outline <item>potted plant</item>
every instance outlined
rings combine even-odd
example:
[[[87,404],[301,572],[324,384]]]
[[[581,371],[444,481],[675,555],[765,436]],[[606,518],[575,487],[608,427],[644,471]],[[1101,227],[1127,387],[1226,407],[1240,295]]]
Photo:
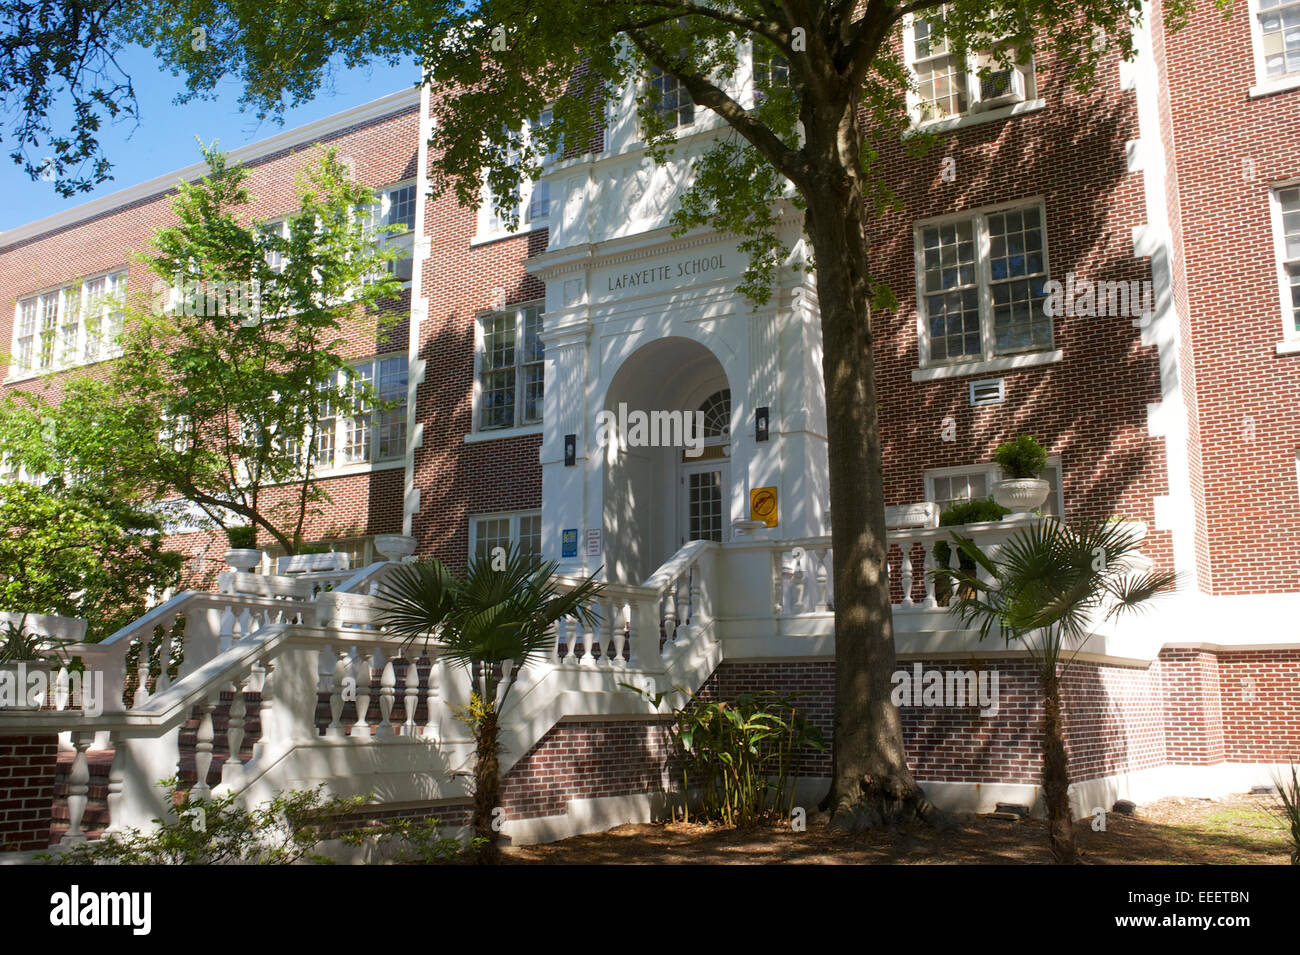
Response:
[[[235,570],[249,572],[262,561],[262,551],[256,547],[257,533],[255,526],[230,526],[225,529],[231,548],[225,555],[226,563]]]
[[[1025,434],[998,447],[994,455],[994,461],[1002,470],[1005,478],[993,484],[993,498],[1000,505],[1009,509],[1012,517],[1027,516],[1045,502],[1050,491],[1049,483],[1039,477],[1047,464],[1047,452],[1033,436]]]
[[[32,711],[41,709],[45,702],[45,693],[36,694],[32,699],[28,699],[28,682],[29,665],[34,665],[33,669],[43,666],[63,666],[66,662],[60,650],[71,641],[41,635],[25,626],[25,615],[21,623],[6,622],[0,629],[0,671],[9,675],[5,679],[14,688],[15,696],[13,701],[5,700],[7,707],[16,710]],[[46,686],[51,685],[53,681],[48,679]]]

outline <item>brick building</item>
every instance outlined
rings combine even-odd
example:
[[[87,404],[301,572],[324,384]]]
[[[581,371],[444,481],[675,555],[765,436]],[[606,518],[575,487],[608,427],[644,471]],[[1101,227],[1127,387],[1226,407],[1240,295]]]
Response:
[[[1178,591],[1140,621],[1096,629],[1065,685],[1069,744],[1080,812],[1120,795],[1226,791],[1267,780],[1267,765],[1300,759],[1300,564],[1300,232],[1300,2],[1252,0],[1225,18],[1205,4],[1182,31],[1166,34],[1158,12],[1138,31],[1135,62],[1106,53],[1091,93],[1069,88],[1047,54],[987,77],[931,39],[924,24],[909,23],[898,40],[920,83],[913,119],[937,138],[920,160],[898,147],[881,158],[904,203],[873,222],[873,266],[898,296],[898,308],[877,316],[877,354],[887,502],[925,515],[994,490],[993,449],[1022,432],[1034,434],[1050,451],[1046,513],[1076,523],[1118,517],[1145,525],[1144,555],[1181,575]],[[699,230],[674,238],[668,220],[691,160],[721,133],[710,112],[668,96],[681,147],[666,166],[653,165],[641,144],[630,90],[594,153],[556,159],[522,197],[520,230],[504,232],[489,200],[475,211],[426,196],[428,91],[399,93],[234,153],[249,166],[259,217],[283,213],[295,166],[312,143],[337,144],[360,178],[407,211],[413,255],[405,321],[387,342],[349,341],[349,358],[386,367],[408,389],[405,449],[339,461],[325,482],[333,502],[312,535],[368,564],[376,534],[412,536],[417,553],[453,561],[511,540],[619,585],[652,587],[661,624],[707,633],[718,650],[695,680],[723,693],[765,688],[808,691],[815,716],[829,728],[833,663],[825,419],[815,278],[802,270],[801,217],[791,209],[779,225],[792,254],[768,304],[756,309],[734,292],[744,261],[735,237]],[[1002,718],[986,720],[970,709],[904,707],[910,757],[931,793],[955,805],[1035,801],[1038,701],[1023,655],[956,628],[924,580],[936,531],[928,518],[890,531],[899,660],[948,671],[978,664],[1002,669]],[[171,175],[0,235],[1,337],[14,343],[5,388],[35,388],[60,364],[62,290],[78,280],[138,283],[130,256],[166,218]],[[619,704],[612,724],[594,702],[584,717],[562,710],[542,737],[522,737],[509,791],[527,815],[612,819],[652,784],[595,756],[580,789],[547,790],[547,747],[600,751],[606,734],[641,752],[645,714]],[[620,410],[702,412],[700,447],[600,440],[601,414]],[[183,540],[197,576],[217,569],[222,544],[198,533]],[[567,642],[556,667],[593,664],[591,635]],[[750,512],[753,491],[776,496],[775,524]],[[70,365],[102,359],[74,328]],[[632,634],[634,612],[617,601],[611,616]],[[810,758],[803,770],[815,782],[829,767]],[[1015,524],[977,528],[992,543]],[[536,823],[521,836],[573,830]]]

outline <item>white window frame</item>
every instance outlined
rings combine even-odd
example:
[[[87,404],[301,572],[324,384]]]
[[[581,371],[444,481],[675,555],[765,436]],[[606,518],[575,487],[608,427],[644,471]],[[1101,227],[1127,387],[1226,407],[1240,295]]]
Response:
[[[917,91],[908,89],[907,108],[913,129],[924,128],[932,132],[983,122],[1005,119],[1011,116],[1043,109],[1046,104],[1038,90],[1035,62],[1032,55],[1027,64],[1018,64],[1014,67],[1022,74],[1025,89],[1023,99],[1019,102],[982,110],[974,108],[980,101],[979,67],[976,61],[977,53],[970,52],[965,63],[967,103],[965,111],[949,116],[926,116],[924,104]],[[915,68],[915,14],[907,14],[903,21],[904,62],[915,80],[919,78]]]
[[[681,107],[680,102],[672,111],[677,120],[666,128],[676,136],[681,136],[697,128],[702,110],[699,104],[695,103],[688,90],[674,74],[659,70],[658,74],[677,84],[680,88],[680,94],[688,98],[691,104],[691,118],[689,122],[681,122],[680,117]],[[647,70],[645,82],[647,89],[652,86],[657,77],[654,71],[659,69],[652,65]],[[662,107],[662,99],[654,107],[655,111],[662,114],[668,112],[667,108]],[[647,132],[643,128],[640,132],[640,138],[643,143],[647,139]]]
[[[349,414],[347,408],[335,408],[333,416],[332,462],[315,461],[313,468],[313,479],[405,466],[410,437],[409,429],[399,453],[382,458],[378,457],[380,434],[379,413],[372,409],[365,410],[358,414]],[[356,418],[368,416],[366,440],[367,455],[363,460],[347,461],[344,456],[347,439]],[[393,359],[408,359],[406,352],[392,352],[350,362],[349,367],[356,370],[369,369],[371,386],[378,392],[378,381],[381,363]],[[402,396],[402,405],[389,412],[399,416],[401,421],[406,421],[409,398],[409,359],[407,370],[407,390]],[[318,437],[313,434],[305,436],[298,454],[315,453]]]
[[[983,476],[986,482],[987,496],[991,497],[994,483],[1003,479],[1003,473],[995,462],[980,464],[932,468],[924,470],[925,500],[942,507],[942,502],[938,501],[935,491],[935,478],[945,478],[959,476]],[[1044,471],[1054,468],[1057,480],[1052,487],[1050,501],[1053,497],[1058,512],[1063,521],[1065,514],[1063,488],[1063,473],[1060,456],[1049,456],[1044,467]]]
[[[1285,233],[1280,192],[1288,188],[1300,188],[1300,177],[1288,181],[1271,184],[1269,191],[1269,210],[1274,249],[1275,274],[1282,325],[1282,338],[1278,346],[1279,353],[1289,353],[1300,352],[1300,330],[1297,329],[1290,282],[1287,272],[1287,265],[1291,263],[1300,264],[1300,259],[1286,259]]]
[[[418,181],[412,178],[379,188],[373,190],[379,210],[378,221],[374,223],[376,227],[384,226],[384,220],[391,211],[393,193],[407,188],[418,189]],[[415,227],[413,207],[411,228],[403,232],[389,232],[380,237],[381,247],[391,247],[410,254],[413,272]],[[402,288],[411,288],[411,277],[402,280]],[[413,205],[418,199],[418,193],[414,193],[412,201]],[[402,256],[394,260],[393,265],[406,256]]]
[[[496,214],[494,194],[485,176],[481,191],[477,217],[476,236],[470,241],[472,245],[523,235],[548,226],[554,201],[549,194],[549,184],[544,179],[550,168],[562,158],[562,150],[543,158],[543,179],[536,181],[525,179],[519,182],[518,226],[515,231],[510,231]],[[547,186],[546,210],[544,214],[532,215],[533,195],[539,184]],[[536,124],[526,120],[522,128],[522,136],[525,147],[530,143],[533,129],[544,124],[542,118],[553,114],[550,106],[542,111]]]
[[[914,265],[919,363],[919,369],[952,369],[957,373],[978,373],[1060,360],[1061,352],[1056,348],[1057,328],[1053,319],[1051,344],[1048,348],[1009,353],[997,353],[994,324],[988,217],[995,214],[1036,209],[1040,218],[1042,234],[1043,281],[1050,280],[1051,270],[1045,202],[1041,196],[993,205],[918,221],[914,225]],[[926,307],[923,232],[927,228],[958,223],[973,220],[976,257],[976,283],[980,314],[981,354],[931,360],[929,318]],[[931,376],[917,377],[913,380],[922,380]]]
[[[123,307],[125,291],[128,287],[128,268],[123,265],[25,295],[15,301],[8,381],[22,380],[113,359],[120,354],[120,345],[105,340],[112,316],[120,316],[124,325],[124,308],[111,308],[109,301],[121,301]],[[88,284],[103,279],[107,287],[99,308],[99,350],[93,358],[87,358],[87,318],[89,314]],[[31,366],[21,365],[19,343],[23,303],[34,302]],[[50,362],[42,365],[42,318],[41,299],[52,295],[55,303]],[[71,311],[68,303],[76,297],[76,330],[70,349],[65,348],[64,337]]]
[[[536,308],[540,322],[544,317],[544,301],[537,300],[476,313],[475,319],[475,343],[472,435],[486,437],[507,437],[541,431],[544,418],[529,422],[522,422],[525,399],[526,376],[524,370],[527,364],[523,359],[527,311]],[[487,428],[482,425],[483,397],[482,379],[485,372],[486,340],[484,325],[485,319],[512,312],[515,320],[515,406],[511,424],[507,426]],[[543,370],[543,388],[545,388],[545,352],[540,363]]]
[[[468,516],[468,557],[472,560],[476,554],[478,543],[478,521],[497,520],[509,520],[508,540],[513,545],[519,545],[521,518],[536,518],[539,522],[537,555],[542,556],[544,542],[541,537],[541,509],[529,509],[525,510],[475,513]]]
[[[1300,88],[1300,72],[1289,74],[1273,79],[1267,78],[1263,40],[1262,25],[1260,21],[1261,11],[1259,0],[1249,0],[1248,10],[1255,78],[1256,82],[1249,91],[1248,95],[1253,98],[1293,89]]]

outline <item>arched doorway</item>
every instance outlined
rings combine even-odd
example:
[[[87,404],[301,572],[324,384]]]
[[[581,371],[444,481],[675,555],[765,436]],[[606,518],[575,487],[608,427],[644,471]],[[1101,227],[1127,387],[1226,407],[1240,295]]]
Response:
[[[628,425],[601,449],[604,460],[603,498],[604,502],[603,531],[607,579],[640,583],[689,539],[725,540],[729,537],[734,489],[730,465],[732,409],[729,386],[723,366],[708,348],[690,339],[674,337],[649,342],[626,359],[613,377],[603,403],[604,412]],[[639,433],[635,426],[637,413],[656,422]],[[697,432],[698,412],[703,412],[703,430]]]

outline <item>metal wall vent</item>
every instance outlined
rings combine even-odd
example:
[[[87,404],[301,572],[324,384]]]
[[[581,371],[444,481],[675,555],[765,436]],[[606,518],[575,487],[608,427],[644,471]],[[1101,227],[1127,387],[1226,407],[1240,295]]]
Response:
[[[1000,403],[1005,400],[1004,378],[978,380],[969,383],[970,402],[972,406],[979,406]]]

